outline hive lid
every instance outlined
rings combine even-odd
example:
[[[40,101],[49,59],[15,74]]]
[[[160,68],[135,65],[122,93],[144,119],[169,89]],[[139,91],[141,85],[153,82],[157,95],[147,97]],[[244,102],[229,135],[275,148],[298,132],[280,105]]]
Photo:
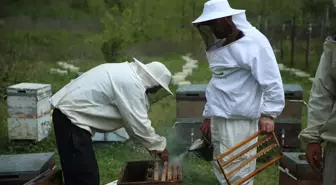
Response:
[[[28,83],[25,82],[17,84],[10,86],[9,85],[9,89],[19,89],[32,90],[36,90],[41,89],[47,87],[51,86],[49,85],[51,84],[47,84],[33,83]]]
[[[285,93],[286,94],[290,93],[294,93],[301,92],[299,93],[303,92],[303,88],[298,84],[284,84],[283,86]]]
[[[48,162],[54,158],[54,153],[52,152],[50,153],[39,153],[27,154],[5,155],[0,155],[0,175],[15,175],[31,173],[39,172]]]
[[[310,167],[307,161],[305,160],[301,160],[299,156],[303,154],[304,153],[294,152],[284,152],[283,155],[283,159],[288,161],[288,162],[292,163],[296,165],[301,165],[299,166],[310,168]]]
[[[7,89],[7,96],[36,96],[42,98],[48,96],[50,96],[52,92],[51,91],[51,85],[49,84],[31,83],[27,83],[23,82],[25,83],[20,83],[15,85],[9,86]]]
[[[305,159],[301,159],[300,155],[302,155],[305,153],[297,152],[284,152],[283,155],[282,159],[280,161],[280,166],[285,169],[287,168],[289,172],[293,175],[299,180],[318,180],[318,176],[320,176],[315,172],[314,172],[308,163]]]
[[[301,126],[301,120],[299,119],[276,119],[275,122],[275,124],[300,124]]]
[[[203,122],[204,118],[205,117],[197,117],[195,118],[177,118],[175,124],[175,125],[178,124],[199,124]]]
[[[205,93],[207,85],[208,84],[182,84],[184,85],[179,85],[177,91],[176,89],[176,94],[185,93],[191,93],[189,92],[196,93]]]

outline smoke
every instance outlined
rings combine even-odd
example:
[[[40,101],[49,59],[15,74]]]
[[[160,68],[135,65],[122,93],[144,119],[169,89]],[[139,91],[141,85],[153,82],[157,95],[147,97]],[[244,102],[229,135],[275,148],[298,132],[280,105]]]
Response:
[[[174,156],[170,159],[169,164],[175,166],[180,166],[183,162],[184,157],[187,156],[188,152],[189,151],[186,151],[177,156]]]
[[[188,136],[184,136],[186,137],[184,139],[182,135],[181,137],[177,132],[176,128],[171,128],[168,130],[168,134],[166,138],[167,140],[167,148],[169,152],[169,160],[175,164],[184,162],[183,161],[183,158],[188,154],[188,150],[190,146],[190,141],[188,142],[186,138],[188,138]]]

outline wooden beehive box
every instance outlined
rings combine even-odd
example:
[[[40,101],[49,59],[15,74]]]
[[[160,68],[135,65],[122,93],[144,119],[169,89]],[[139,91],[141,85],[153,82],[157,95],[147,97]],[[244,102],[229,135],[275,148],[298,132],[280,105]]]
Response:
[[[320,179],[319,181],[318,175],[314,172],[305,159],[301,159],[299,155],[303,155],[303,153],[293,152],[284,152],[283,155],[282,160],[281,158],[279,168],[280,170],[279,185],[322,185],[322,183]]]
[[[280,145],[284,152],[285,151],[291,151],[300,149],[301,145],[301,143],[298,137],[299,134],[301,130],[301,120],[295,119],[277,119],[275,122],[275,132]]]
[[[208,84],[186,84],[184,85],[180,85],[177,90],[176,93],[176,118],[194,118],[201,117],[203,113],[204,108],[206,101],[205,93],[207,85]]]
[[[176,130],[177,135],[182,142],[187,144],[189,145],[195,140],[201,137],[202,135],[202,134],[200,130],[200,126],[202,123],[204,118],[203,117],[199,117],[197,118],[177,118],[175,123],[174,126],[174,127]]]
[[[63,177],[62,170],[58,169],[50,169],[28,182],[23,185],[63,185]]]
[[[36,153],[32,154],[27,154],[5,155],[0,155],[0,185],[21,185],[29,181],[44,172],[54,167],[54,153]]]
[[[176,92],[176,118],[188,118],[201,117],[203,113],[204,108],[206,101],[205,93],[207,84],[187,84],[185,85],[180,85]],[[303,99],[303,88],[298,84],[284,84],[284,91],[286,104],[281,114],[278,118],[281,119],[301,119],[302,115]]]
[[[37,142],[42,140],[47,137],[50,133],[51,123],[51,104],[49,103],[49,99],[52,93],[50,84],[26,83],[22,83],[14,85],[7,88],[7,96],[8,112],[9,116],[7,122],[8,120],[8,134],[9,140],[31,140]]]
[[[303,102],[302,104],[303,98],[303,88],[298,84],[284,84],[285,102],[285,106],[281,114],[279,115],[278,119],[290,119],[301,120],[302,118],[302,114]]]
[[[150,161],[139,161],[127,162],[122,169],[120,175],[117,185],[138,185],[142,184],[149,185],[181,185],[183,181],[183,172],[182,165],[178,164],[172,164],[164,163],[161,161],[154,160]]]

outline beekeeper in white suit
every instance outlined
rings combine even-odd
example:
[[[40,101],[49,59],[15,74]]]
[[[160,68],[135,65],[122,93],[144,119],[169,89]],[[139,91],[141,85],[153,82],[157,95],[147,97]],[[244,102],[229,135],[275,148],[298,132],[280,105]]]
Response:
[[[168,86],[171,79],[171,72],[161,63],[155,61],[145,65],[134,58],[134,62],[114,63],[108,63],[100,65],[88,71],[64,87],[53,96],[50,101],[55,108],[52,116],[57,145],[64,177],[65,185],[100,185],[99,176],[99,171],[92,144],[92,137],[95,131],[104,132],[110,132],[118,129],[124,127],[129,135],[133,138],[139,141],[149,150],[152,155],[160,157],[164,161],[168,161],[168,151],[166,148],[166,141],[165,137],[157,135],[149,120],[147,112],[149,108],[149,103],[147,95],[150,93],[156,93],[159,89],[164,88],[168,93],[172,94]]]
[[[270,132],[274,130],[274,120],[282,111],[285,105],[283,85],[280,73],[273,50],[267,38],[246,20],[245,10],[239,10],[231,8],[227,0],[209,0],[204,5],[203,13],[196,20],[192,22],[199,31],[205,43],[206,49],[206,54],[212,75],[206,91],[206,96],[207,102],[203,113],[206,118],[201,126],[202,131],[206,136],[211,136],[211,140],[214,147],[214,157],[219,155],[254,133],[258,131],[258,124],[261,131]],[[256,160],[243,168],[233,175],[229,180],[234,184],[255,170],[256,166]],[[217,164],[213,162],[215,174],[221,185],[227,183]],[[239,158],[233,162],[231,168],[256,153],[256,149]],[[243,184],[254,184],[252,179]],[[231,154],[234,155],[247,147],[244,147],[236,153]]]

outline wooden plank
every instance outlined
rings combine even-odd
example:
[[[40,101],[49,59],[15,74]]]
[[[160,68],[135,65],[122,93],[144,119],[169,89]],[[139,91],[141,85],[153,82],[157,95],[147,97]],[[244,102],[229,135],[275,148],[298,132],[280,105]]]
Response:
[[[154,181],[159,181],[159,162],[155,162],[154,173]]]
[[[172,169],[173,165],[171,163],[170,165],[169,163],[168,168],[167,180],[170,181],[172,180]]]
[[[178,180],[182,180],[183,178],[183,172],[182,167],[180,164],[178,171]]]
[[[174,165],[173,168],[173,180],[176,181],[178,177],[178,169],[177,165]]]
[[[164,166],[162,172],[161,181],[166,181],[167,172],[168,164],[167,162],[164,162]]]

